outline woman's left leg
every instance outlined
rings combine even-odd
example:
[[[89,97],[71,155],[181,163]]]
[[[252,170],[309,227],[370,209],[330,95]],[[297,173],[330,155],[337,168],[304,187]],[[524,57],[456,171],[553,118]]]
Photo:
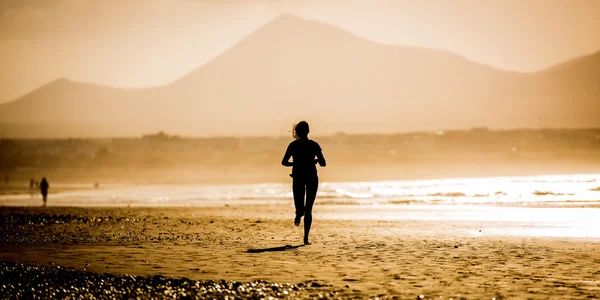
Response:
[[[299,226],[301,219],[305,212],[305,208],[304,204],[305,194],[306,189],[305,182],[299,178],[293,178],[293,188],[292,186],[295,209],[295,214],[294,225]]]

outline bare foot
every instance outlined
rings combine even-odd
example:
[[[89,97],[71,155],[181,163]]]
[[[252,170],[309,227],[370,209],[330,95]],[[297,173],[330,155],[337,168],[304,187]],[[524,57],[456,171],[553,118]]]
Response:
[[[311,244],[308,240],[304,240],[304,245],[311,245]]]
[[[301,217],[303,216],[299,215],[295,217],[294,224],[297,226],[299,226],[301,219]]]

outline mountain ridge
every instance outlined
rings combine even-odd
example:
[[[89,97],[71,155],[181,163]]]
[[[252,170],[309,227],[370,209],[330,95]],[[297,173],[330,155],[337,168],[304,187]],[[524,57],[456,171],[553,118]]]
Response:
[[[531,71],[517,71],[496,67],[486,63],[473,60],[465,56],[448,50],[423,46],[382,43],[354,34],[339,27],[336,28],[358,38],[363,39],[372,43],[385,46],[428,51],[440,52],[444,52],[452,56],[496,70],[518,74],[534,74],[543,73],[558,68],[566,67],[592,56],[600,55],[600,50],[579,55],[563,61],[552,64],[542,69]],[[188,76],[212,61],[219,57],[230,49],[235,47],[237,43],[226,49],[220,54],[201,64],[191,71],[183,74],[163,84],[145,87],[121,87],[100,83],[84,81],[66,77],[59,77],[41,85],[17,98],[0,103],[0,105],[16,101],[41,88],[57,82],[66,82],[76,84],[87,84],[102,87],[123,90],[142,90],[165,87],[173,84]],[[284,13],[256,29],[259,30],[263,27],[271,24],[281,18],[287,18],[301,20],[305,22],[312,22],[332,26],[331,24],[323,21],[316,20],[304,19],[295,15],[287,13]],[[241,41],[254,33],[254,31],[239,39]]]
[[[216,57],[174,81],[160,86],[145,88],[117,88],[59,78],[13,101],[0,104],[0,118],[6,123],[75,123],[88,122],[106,125],[106,132],[117,134],[135,127],[141,134],[157,130],[186,135],[253,135],[276,134],[298,119],[308,119],[326,132],[380,132],[463,128],[486,126],[495,128],[548,126],[559,120],[558,126],[600,126],[590,114],[600,112],[597,106],[600,80],[594,72],[597,63],[594,54],[574,59],[541,72],[526,73],[503,70],[473,61],[452,52],[421,47],[382,44],[361,37],[335,26],[319,21],[309,21],[285,14],[262,26]],[[560,99],[566,98],[592,107],[584,111]],[[136,124],[125,130],[121,124]]]

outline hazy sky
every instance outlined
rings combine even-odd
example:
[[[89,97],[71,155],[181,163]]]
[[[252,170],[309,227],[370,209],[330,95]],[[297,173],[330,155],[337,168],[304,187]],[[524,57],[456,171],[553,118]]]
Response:
[[[363,37],[388,44],[417,45],[448,50],[474,60],[505,69],[525,71],[534,71],[576,56],[600,50],[600,0],[442,0],[382,1],[378,0],[344,1],[274,1],[126,0],[0,0],[0,102],[11,100],[43,84],[60,77],[115,86],[140,87],[166,84],[193,70],[225,49],[233,45],[244,36],[282,13],[291,13],[307,19],[317,19],[337,25]]]

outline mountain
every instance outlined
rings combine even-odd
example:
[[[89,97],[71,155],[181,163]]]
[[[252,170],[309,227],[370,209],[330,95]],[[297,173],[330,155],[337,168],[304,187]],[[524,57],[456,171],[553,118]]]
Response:
[[[449,52],[423,48],[380,44],[354,35],[330,24],[306,20],[290,15],[282,15],[244,38],[234,46],[194,71],[167,85],[148,89],[120,89],[60,79],[43,86],[12,102],[0,105],[0,136],[112,136],[135,135],[163,130],[170,133],[190,136],[211,135],[269,135],[286,134],[293,122],[306,118],[318,134],[328,134],[341,131],[358,133],[467,128],[478,126],[495,128],[536,127],[600,127],[600,52],[575,59],[539,72],[523,73],[504,71],[471,61]]]

